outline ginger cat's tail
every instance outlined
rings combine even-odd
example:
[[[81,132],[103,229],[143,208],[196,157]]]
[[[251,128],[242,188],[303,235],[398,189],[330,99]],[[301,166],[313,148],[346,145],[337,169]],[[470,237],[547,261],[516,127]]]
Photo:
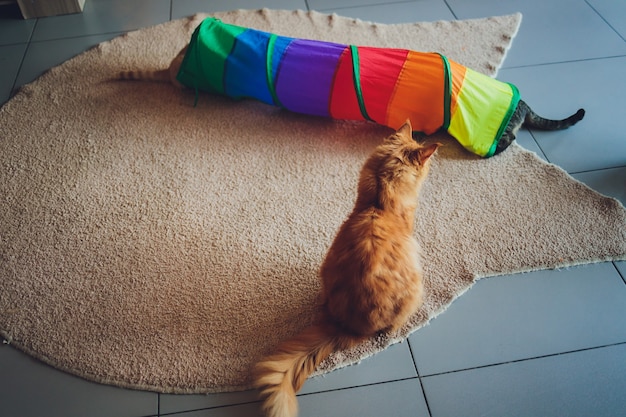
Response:
[[[254,386],[259,389],[264,399],[262,407],[268,417],[295,417],[298,413],[298,407],[296,395],[308,377],[323,360],[336,350],[347,349],[366,339],[359,336],[346,334],[332,324],[322,323],[320,324],[313,324],[292,338],[282,342],[277,348],[275,353],[265,358],[255,366],[254,375]]]
[[[118,79],[123,80],[139,80],[165,82],[170,82],[170,73],[169,69],[164,69],[155,71],[145,70],[138,70],[120,71],[118,75]]]
[[[176,87],[183,88],[183,85],[178,82],[177,77],[179,70],[186,53],[188,46],[184,46],[170,63],[168,68],[153,70],[148,70],[140,69],[120,71],[117,75],[117,80],[156,81],[170,83]]]

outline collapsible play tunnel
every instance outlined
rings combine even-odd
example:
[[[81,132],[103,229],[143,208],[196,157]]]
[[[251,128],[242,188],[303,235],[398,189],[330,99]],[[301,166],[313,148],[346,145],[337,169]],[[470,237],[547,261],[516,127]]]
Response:
[[[501,82],[456,63],[437,53],[425,53],[401,49],[367,47],[285,37],[257,30],[226,24],[217,19],[207,18],[195,30],[177,77],[180,83],[197,91],[206,91],[237,98],[252,98],[296,112],[313,115],[352,120],[368,120],[396,129],[409,118],[414,129],[429,135],[443,129],[453,136],[468,150],[481,156],[488,157],[493,155],[498,141],[519,101],[519,94],[515,86]]]

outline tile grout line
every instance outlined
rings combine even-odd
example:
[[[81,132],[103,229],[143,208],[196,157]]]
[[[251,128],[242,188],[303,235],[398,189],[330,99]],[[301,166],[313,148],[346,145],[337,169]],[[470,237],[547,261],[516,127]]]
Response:
[[[159,413],[159,417],[166,417],[179,415],[181,414],[192,413],[200,411],[214,410],[226,408],[252,404],[259,403],[259,401],[248,401],[246,402],[241,402],[225,404],[214,406],[213,407],[197,408],[179,411],[175,411],[163,414]]]
[[[619,262],[617,261],[612,261],[613,266],[624,283],[626,286],[626,275],[622,274],[619,268],[617,267],[616,262]]]
[[[373,382],[360,385],[352,385],[348,386],[310,392],[302,394],[298,394],[297,397],[303,397],[313,395],[332,392],[337,392],[367,387],[377,386],[382,385],[399,382],[408,381],[419,379],[417,376],[409,377],[386,380],[386,381]],[[247,404],[246,402],[241,404]]]
[[[360,5],[345,5],[337,7],[324,7],[319,9],[315,9],[315,11],[326,13],[337,12],[341,13],[342,11],[347,10],[356,9],[364,7],[372,7],[381,6],[396,5],[401,4],[414,3],[419,0],[394,0],[396,1],[389,2],[379,3]],[[452,10],[448,7],[456,20],[458,20]],[[310,11],[311,9],[308,5],[308,0],[304,0]]]
[[[429,416],[432,417],[432,413],[423,382],[415,359],[415,355],[413,354],[413,350],[410,341],[407,337],[406,341],[408,345],[409,351],[411,355],[412,362],[417,375],[424,400]]]
[[[452,14],[456,20],[460,20],[459,19],[457,15],[452,8],[449,3],[448,0],[443,0],[444,3],[449,10]]]
[[[612,347],[626,345],[626,340],[624,341],[603,345],[561,352],[520,359],[517,359],[508,361],[489,364],[454,370],[430,374],[419,378],[430,378],[430,377],[446,375],[462,372],[487,368],[530,361],[567,355],[577,353],[590,351]]]
[[[36,18],[35,22],[32,29],[26,42],[26,47],[23,54],[19,65],[12,83],[11,88],[9,92],[9,96],[6,102],[0,104],[3,105],[12,99],[16,92],[16,85],[24,65],[25,60],[31,45],[33,37],[39,21],[39,18]]]
[[[420,377],[418,377],[419,382],[422,393],[427,410],[429,416],[432,417],[432,413],[431,408],[425,389],[422,378]]]
[[[570,175],[583,174],[596,172],[609,170],[626,168],[626,165],[617,165],[619,166],[604,167],[606,168],[591,169],[578,171],[574,171],[569,173]]]
[[[532,129],[527,129],[527,130],[543,156],[543,157],[547,162],[552,163],[553,163],[548,157],[541,145],[540,143],[535,136]]]
[[[585,2],[612,30],[623,40],[626,42],[626,38],[620,34],[620,33],[595,7],[591,4],[590,4],[588,0],[584,0]]]
[[[424,381],[422,381],[419,370],[417,366],[417,362],[415,360],[415,356],[413,353],[413,349],[411,346],[411,342],[407,337],[406,341],[409,347],[409,351],[411,354],[411,359],[413,363],[413,367],[415,370],[416,375],[417,373],[417,378],[420,384],[420,388],[422,391],[422,396],[426,405],[426,410],[428,410],[428,416],[432,417],[433,413],[430,409],[430,404],[426,395],[426,390],[424,387]]]
[[[500,70],[522,69],[527,68],[539,67],[555,65],[594,61],[614,59],[617,59],[626,57],[626,54],[616,54],[612,55],[595,57],[586,58],[574,59],[559,61],[536,63],[515,65],[511,66],[503,66]]]

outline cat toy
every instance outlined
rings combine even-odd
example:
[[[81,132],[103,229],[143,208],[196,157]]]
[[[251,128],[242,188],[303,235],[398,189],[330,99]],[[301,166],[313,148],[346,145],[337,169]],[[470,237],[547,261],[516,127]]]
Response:
[[[438,53],[426,53],[402,49],[368,47],[286,37],[253,29],[228,24],[208,16],[194,31],[177,76],[178,82],[192,89],[225,95],[234,98],[252,98],[299,113],[349,120],[369,120],[396,130],[409,118],[414,129],[429,135],[441,130],[446,131],[468,150],[483,157],[489,157],[494,154],[499,140],[519,102],[519,92],[514,85],[502,82],[461,65]]]

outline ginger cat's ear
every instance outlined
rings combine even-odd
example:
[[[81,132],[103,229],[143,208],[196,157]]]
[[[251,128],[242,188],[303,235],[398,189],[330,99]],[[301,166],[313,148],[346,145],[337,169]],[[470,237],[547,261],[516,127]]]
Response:
[[[407,155],[409,160],[414,164],[423,165],[436,151],[441,144],[439,143],[434,143],[434,144],[423,146],[425,147],[420,147],[416,149],[410,150]]]
[[[405,142],[412,141],[412,129],[411,125],[410,120],[406,119],[408,120],[393,134],[387,137],[385,141],[392,142],[402,143]]]
[[[407,119],[403,125],[397,130],[396,134],[405,138],[409,138],[412,139],[412,128],[410,120],[411,119]]]
[[[423,163],[431,157],[441,145],[441,143],[436,143],[428,145],[421,149],[419,153],[420,163]]]

